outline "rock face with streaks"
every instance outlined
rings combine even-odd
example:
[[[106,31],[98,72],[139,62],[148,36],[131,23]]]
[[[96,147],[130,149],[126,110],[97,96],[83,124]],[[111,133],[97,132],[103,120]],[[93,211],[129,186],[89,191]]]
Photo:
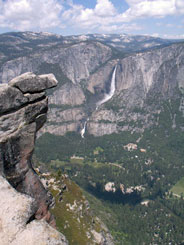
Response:
[[[136,53],[120,59],[111,59],[101,66],[94,72],[90,74],[87,78],[76,85],[67,83],[50,95],[50,102],[55,108],[50,108],[49,113],[48,121],[42,131],[58,135],[63,135],[69,131],[76,131],[80,133],[85,121],[88,119],[86,129],[88,133],[97,136],[102,136],[106,134],[118,133],[129,130],[130,131],[142,132],[147,128],[157,123],[160,114],[164,109],[163,103],[168,103],[172,108],[174,104],[179,104],[177,108],[176,112],[170,114],[170,120],[174,123],[175,114],[179,113],[183,110],[184,78],[184,47],[183,43],[179,43],[145,52]],[[95,107],[94,104],[98,105],[99,103],[109,91],[113,72],[115,67],[117,67],[115,77],[115,92],[111,99],[101,105]],[[67,110],[78,111],[71,119],[71,115]],[[57,106],[57,119],[54,115]],[[63,121],[63,114],[65,116]]]
[[[89,43],[85,42],[80,42],[82,43],[66,46],[60,44],[54,48],[50,47],[46,50],[44,52],[40,49],[35,51],[29,56],[19,57],[15,59],[7,61],[3,65],[0,69],[0,82],[5,83],[15,77],[25,72],[36,71],[40,70],[40,65],[44,63],[54,64],[58,64],[58,69],[62,70],[65,75],[75,84],[79,83],[81,79],[85,79],[101,65],[105,62],[110,58],[112,53],[111,48],[99,42],[93,42]]]
[[[0,83],[5,83],[16,76],[26,72],[33,72],[37,74],[54,73],[59,83],[56,89],[49,93],[49,103],[50,107],[47,122],[41,130],[40,134],[46,132],[58,135],[63,135],[69,131],[81,132],[87,119],[86,132],[97,136],[101,136],[105,134],[119,133],[127,130],[131,131],[142,132],[147,128],[157,123],[160,114],[163,110],[163,103],[176,104],[180,101],[176,112],[171,115],[171,120],[175,127],[175,115],[179,111],[184,111],[184,79],[184,46],[183,42],[174,43],[170,40],[154,39],[152,37],[119,35],[93,35],[62,37],[40,33],[20,33],[12,34],[0,35],[0,43],[4,48],[0,60]],[[99,102],[109,93],[113,72],[116,66],[115,85],[115,92],[110,100],[104,103],[99,106]],[[33,99],[37,96],[43,96],[37,93],[32,98],[29,94],[24,99]],[[21,94],[16,94],[17,98],[16,102],[18,107]],[[13,93],[12,89],[9,89],[9,93]],[[10,55],[9,50],[10,46],[12,51]]]
[[[48,210],[53,198],[47,192],[40,181],[32,166],[32,155],[34,148],[36,133],[45,123],[48,106],[48,100],[44,91],[57,85],[57,81],[52,74],[37,76],[32,73],[26,73],[10,81],[9,84],[2,84],[0,87],[0,196],[5,198],[0,198],[0,241],[3,241],[3,245],[14,244],[57,244],[67,244],[65,237],[47,224],[55,226],[55,220]]]
[[[182,42],[181,44],[174,44],[170,46],[151,51],[131,55],[123,59],[116,60],[117,67],[116,76],[116,90],[112,99],[105,103],[92,113],[88,125],[88,132],[94,135],[99,136],[106,134],[117,133],[122,131],[131,130],[139,132],[157,123],[157,119],[164,108],[164,103],[168,103],[172,108],[174,104],[178,104],[175,112],[169,115],[172,122],[174,118],[174,113],[179,113],[183,111],[184,83],[184,46]],[[95,91],[95,87],[98,86],[104,91],[107,85],[106,77],[112,69],[113,65],[112,62],[109,62],[97,71],[89,80],[88,88],[93,94]],[[106,74],[103,77],[102,74]],[[101,79],[96,79],[98,77]]]

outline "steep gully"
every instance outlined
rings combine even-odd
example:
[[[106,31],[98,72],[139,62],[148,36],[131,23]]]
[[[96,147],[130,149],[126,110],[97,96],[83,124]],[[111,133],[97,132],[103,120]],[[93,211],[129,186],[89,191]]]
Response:
[[[115,87],[116,75],[117,65],[116,65],[112,74],[110,89],[109,93],[105,93],[105,94],[104,98],[97,102],[96,105],[96,110],[97,110],[99,106],[105,103],[110,100],[113,96],[115,92]],[[84,138],[85,133],[86,131],[87,123],[89,120],[89,119],[88,117],[86,121],[85,119],[84,125],[80,133],[82,138]]]

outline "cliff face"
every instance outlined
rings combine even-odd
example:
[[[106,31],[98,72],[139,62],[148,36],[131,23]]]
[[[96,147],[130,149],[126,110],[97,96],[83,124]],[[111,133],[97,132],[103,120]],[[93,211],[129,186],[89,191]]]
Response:
[[[116,79],[116,90],[114,95],[111,100],[107,102],[94,111],[88,124],[88,132],[99,136],[108,133],[108,134],[128,130],[133,130],[140,131],[156,123],[155,119],[162,111],[162,105],[166,102],[168,102],[172,108],[174,102],[179,101],[179,104],[176,112],[182,111],[184,80],[184,44],[177,44],[169,47],[143,53],[135,54],[121,60],[116,61],[117,66]],[[105,91],[106,78],[101,76],[101,73],[108,74],[110,65],[113,66],[109,63],[95,74],[96,77],[101,77],[100,84]],[[93,77],[89,79],[89,87],[92,92],[95,85]],[[170,113],[171,121],[174,117],[174,114]]]
[[[183,110],[184,66],[183,62],[184,58],[184,44],[173,44],[171,46],[141,53],[131,55],[125,58],[111,60],[102,66],[85,80],[85,88],[88,93],[78,93],[78,96],[71,93],[65,101],[69,108],[58,108],[56,113],[56,109],[50,108],[48,122],[42,132],[48,132],[59,135],[63,135],[68,131],[80,131],[84,125],[84,121],[88,118],[87,125],[87,129],[88,133],[98,136],[129,130],[140,132],[154,124],[157,124],[157,120],[160,114],[163,110],[163,105],[166,101],[171,104],[180,102],[174,114],[170,112],[170,117],[173,122],[173,126],[175,126],[174,118],[176,113]],[[92,114],[86,113],[89,110],[91,101],[94,103],[100,101],[109,90],[112,77],[113,70],[116,65],[117,67],[115,78],[115,92],[113,96],[110,100],[96,108],[93,106]],[[50,96],[50,102],[56,105],[61,105],[60,100],[60,88]]]
[[[3,245],[8,244],[67,244],[64,236],[49,226],[45,221],[55,227],[55,222],[48,209],[52,201],[52,197],[48,195],[32,166],[32,155],[34,147],[36,133],[43,125],[46,120],[46,116],[48,107],[48,100],[45,94],[46,89],[57,86],[57,82],[55,78],[52,74],[37,76],[32,73],[26,73],[10,81],[9,84],[2,84],[0,87],[0,176],[0,186],[1,197],[7,197],[0,199],[0,239]]]
[[[82,42],[74,44],[65,45],[59,42],[53,47],[49,45],[42,50],[40,46],[36,51],[33,49],[31,54],[27,56],[26,50],[23,50],[21,56],[4,62],[0,70],[0,82],[4,83],[21,74],[27,72],[34,72],[38,74],[47,73],[51,67],[55,67],[48,72],[57,73],[58,77],[56,76],[59,83],[58,87],[49,98],[50,99],[49,104],[60,105],[66,105],[69,107],[75,107],[84,104],[86,100],[83,88],[85,87],[85,80],[89,77],[91,73],[95,72],[101,64],[105,63],[111,57],[112,53],[111,48],[99,42],[90,42]],[[65,122],[60,120],[59,128],[51,126],[47,124],[50,132],[60,132],[60,134],[64,134],[68,131],[77,131],[82,125],[76,118],[71,122],[68,118]],[[63,77],[67,79],[67,83],[63,84]],[[85,113],[81,107],[80,114]],[[49,120],[53,121],[49,112]],[[52,115],[55,112],[51,112]]]
[[[55,64],[59,64],[59,69],[61,69],[66,76],[74,83],[79,83],[81,79],[86,79],[90,73],[95,71],[99,66],[108,60],[111,56],[112,52],[110,48],[98,42],[91,43],[81,42],[81,43],[73,45],[66,47],[60,44],[54,48],[50,47],[46,50],[41,51],[37,50],[28,56],[24,56],[5,62],[2,66],[0,70],[0,80],[3,84],[15,77],[25,72],[34,72],[38,71],[42,63],[49,63],[50,65]]]
[[[116,133],[127,130],[142,131],[147,128],[156,123],[155,119],[162,110],[161,106],[162,102],[172,100],[181,100],[177,110],[183,110],[183,73],[184,47],[183,43],[171,44],[171,41],[155,40],[153,44],[148,37],[119,36],[119,42],[113,42],[115,36],[90,36],[66,37],[50,36],[49,38],[41,34],[24,33],[17,36],[13,42],[22,51],[14,50],[18,53],[16,57],[12,58],[1,59],[2,65],[0,71],[0,82],[6,82],[18,75],[24,72],[32,71],[38,74],[48,73],[46,72],[54,73],[59,83],[56,89],[49,94],[49,102],[50,106],[48,116],[48,120],[41,132],[48,132],[59,135],[63,135],[69,131],[76,131],[80,133],[87,121],[86,129],[91,134],[98,136],[106,134]],[[101,100],[109,92],[113,71],[116,65],[117,67],[115,78],[115,94],[110,100],[96,108],[97,102]],[[120,53],[120,46],[116,46],[117,44],[126,46],[123,50],[128,53]],[[30,54],[27,53],[27,48],[22,48],[28,43],[30,47]],[[158,48],[157,46],[162,44],[167,46]],[[127,40],[129,40],[131,45],[127,47]],[[138,54],[131,52],[140,50]],[[170,119],[173,120],[175,115],[173,114]],[[35,41],[32,38],[34,35]],[[137,49],[135,44],[138,44]]]

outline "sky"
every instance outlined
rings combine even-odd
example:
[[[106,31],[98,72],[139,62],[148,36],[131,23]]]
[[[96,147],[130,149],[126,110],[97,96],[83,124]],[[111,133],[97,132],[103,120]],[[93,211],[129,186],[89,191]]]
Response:
[[[0,0],[0,33],[15,31],[25,31],[48,32],[64,35],[73,35],[95,33],[101,33],[105,34],[114,33],[123,34],[121,33],[148,35],[165,38],[184,38],[184,0]]]

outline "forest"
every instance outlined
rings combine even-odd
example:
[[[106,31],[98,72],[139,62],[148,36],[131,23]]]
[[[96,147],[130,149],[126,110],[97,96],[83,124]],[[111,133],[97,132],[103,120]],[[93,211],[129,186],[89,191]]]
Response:
[[[122,132],[118,134],[106,135],[99,137],[95,137],[87,134],[83,140],[78,133],[69,132],[64,136],[55,136],[48,133],[41,136],[37,141],[35,152],[35,156],[38,162],[53,171],[67,173],[71,179],[79,185],[83,190],[97,216],[101,218],[108,227],[118,244],[184,244],[184,207],[183,192],[176,196],[173,192],[173,187],[184,175],[184,167],[183,163],[184,155],[183,147],[184,143],[184,135],[179,127],[172,128],[171,120],[169,120],[167,111],[163,111],[159,116],[159,126],[153,126],[142,133],[133,133],[130,131]],[[105,185],[109,182],[113,183],[117,191],[105,191]],[[136,145],[135,149],[128,149],[127,145],[131,143]],[[182,125],[180,114],[177,118],[178,124]],[[121,188],[123,184],[123,192]]]

